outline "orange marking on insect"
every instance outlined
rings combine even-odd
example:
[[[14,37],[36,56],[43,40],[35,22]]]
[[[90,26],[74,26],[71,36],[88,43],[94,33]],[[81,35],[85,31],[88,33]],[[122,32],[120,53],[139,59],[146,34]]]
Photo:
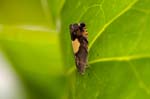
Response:
[[[80,45],[80,41],[79,43],[78,39],[74,39],[76,40],[72,41],[73,51],[75,53],[77,53],[79,49]]]

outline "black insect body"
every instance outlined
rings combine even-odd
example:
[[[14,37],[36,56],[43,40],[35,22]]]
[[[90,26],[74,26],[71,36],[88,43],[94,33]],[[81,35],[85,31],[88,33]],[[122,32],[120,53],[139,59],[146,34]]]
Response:
[[[70,32],[72,43],[74,53],[76,65],[77,68],[80,73],[83,74],[87,65],[88,49],[88,34],[86,30],[86,27],[84,23],[77,24],[75,23],[76,24],[71,24],[70,27]]]

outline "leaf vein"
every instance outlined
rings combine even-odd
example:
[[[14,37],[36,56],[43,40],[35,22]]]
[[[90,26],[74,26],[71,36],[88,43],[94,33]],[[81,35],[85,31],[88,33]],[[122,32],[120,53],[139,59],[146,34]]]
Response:
[[[144,91],[145,89],[145,92],[149,95],[150,94],[150,90],[143,80],[142,79],[139,73],[135,67],[130,61],[129,64],[129,65],[133,71],[136,77],[139,82],[140,89],[141,87]]]
[[[126,8],[119,13],[109,21],[105,24],[104,25],[103,27],[97,34],[90,43],[89,45],[89,49],[87,50],[90,50],[92,46],[97,39],[105,30],[109,25],[122,15],[132,7],[138,0],[134,0],[133,2],[129,4]]]
[[[82,14],[81,14],[77,20],[77,22],[79,22],[83,15],[90,9],[96,7],[101,7],[101,3],[99,4],[94,4],[86,8],[85,9]]]
[[[128,61],[137,59],[146,58],[150,58],[150,55],[135,55],[133,56],[128,56],[114,57],[102,58],[91,60],[93,61],[89,61],[89,64],[93,64],[98,62],[102,62],[113,61]]]

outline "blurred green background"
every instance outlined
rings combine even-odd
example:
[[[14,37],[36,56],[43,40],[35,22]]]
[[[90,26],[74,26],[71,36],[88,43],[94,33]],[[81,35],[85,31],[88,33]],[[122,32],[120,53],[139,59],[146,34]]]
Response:
[[[62,66],[61,56],[60,49],[59,40],[60,16],[59,12],[64,2],[63,0],[0,0],[0,71],[0,99],[64,99],[66,96],[66,89],[65,84],[66,86],[66,79],[64,75],[64,70]],[[9,84],[10,88],[6,88]]]

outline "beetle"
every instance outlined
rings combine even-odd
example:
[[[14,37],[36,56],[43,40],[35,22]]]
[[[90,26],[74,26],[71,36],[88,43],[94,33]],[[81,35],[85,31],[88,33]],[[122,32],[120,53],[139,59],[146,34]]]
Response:
[[[84,23],[78,23],[80,24],[75,23],[74,24],[70,24],[69,29],[70,27],[70,35],[71,37],[73,50],[75,58],[75,62],[77,69],[78,70],[80,74],[84,74],[85,70],[85,69],[87,66],[88,50],[88,33],[86,28],[86,24]]]

